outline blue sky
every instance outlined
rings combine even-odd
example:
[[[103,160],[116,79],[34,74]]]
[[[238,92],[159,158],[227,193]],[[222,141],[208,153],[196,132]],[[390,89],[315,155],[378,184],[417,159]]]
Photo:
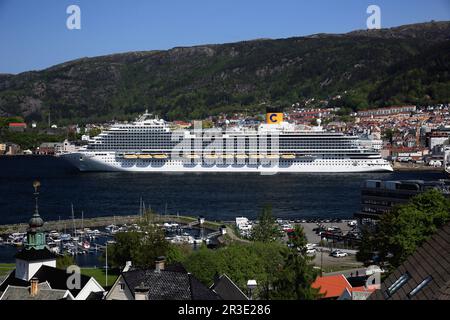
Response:
[[[120,0],[0,0],[0,73],[17,73],[30,70],[39,70],[61,62],[83,57],[138,50],[167,49],[178,46],[230,42],[260,38],[280,38],[313,34],[322,32],[333,33],[340,33],[366,28],[367,8],[369,4],[377,4],[381,9],[381,19],[382,27],[390,27],[404,24],[437,20],[450,20],[450,0],[308,0]],[[81,30],[67,30],[66,25],[67,16],[66,8],[74,3],[81,8]]]

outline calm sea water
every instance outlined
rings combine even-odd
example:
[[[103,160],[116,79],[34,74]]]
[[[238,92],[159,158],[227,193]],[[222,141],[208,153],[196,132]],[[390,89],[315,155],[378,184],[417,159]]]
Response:
[[[358,210],[360,199],[360,184],[366,179],[415,179],[432,180],[446,177],[438,172],[409,172],[354,174],[280,174],[269,176],[254,174],[216,174],[122,173],[80,173],[63,160],[54,157],[30,156],[21,157],[0,157],[0,224],[22,222],[27,221],[33,211],[34,206],[32,182],[36,179],[40,180],[41,186],[39,203],[41,216],[46,220],[68,219],[71,214],[71,202],[74,206],[76,217],[80,217],[83,210],[85,218],[99,216],[137,214],[139,209],[139,198],[143,198],[147,205],[161,213],[188,215],[204,215],[206,219],[231,220],[238,216],[256,217],[264,204],[272,204],[274,215],[285,218],[349,218]]]

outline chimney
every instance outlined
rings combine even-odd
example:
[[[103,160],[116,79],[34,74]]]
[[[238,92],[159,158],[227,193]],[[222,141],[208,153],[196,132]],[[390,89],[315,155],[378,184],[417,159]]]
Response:
[[[165,267],[165,257],[163,256],[161,256],[157,258],[155,262],[155,272],[161,272]]]
[[[36,279],[35,277],[30,280],[30,294],[33,298],[34,297],[38,294],[39,290],[38,286],[39,282],[37,278]]]
[[[137,287],[135,289],[135,300],[148,300],[148,295],[149,289],[147,286],[146,287],[142,281],[141,284]]]
[[[132,266],[132,261],[126,261],[126,264],[123,270],[122,269],[123,274],[124,272],[128,272]]]

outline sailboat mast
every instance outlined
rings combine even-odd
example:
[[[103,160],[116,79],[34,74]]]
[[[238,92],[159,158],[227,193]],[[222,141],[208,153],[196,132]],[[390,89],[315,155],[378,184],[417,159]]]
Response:
[[[73,228],[74,236],[76,236],[75,220],[74,219],[74,211],[73,202],[71,205],[72,216]]]

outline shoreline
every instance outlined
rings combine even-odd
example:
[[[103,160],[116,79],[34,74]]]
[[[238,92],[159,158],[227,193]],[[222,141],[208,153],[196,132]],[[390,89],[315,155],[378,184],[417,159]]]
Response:
[[[396,171],[411,171],[432,172],[440,172],[445,173],[445,171],[443,167],[435,167],[422,165],[399,163],[397,162],[392,165],[393,170]]]

